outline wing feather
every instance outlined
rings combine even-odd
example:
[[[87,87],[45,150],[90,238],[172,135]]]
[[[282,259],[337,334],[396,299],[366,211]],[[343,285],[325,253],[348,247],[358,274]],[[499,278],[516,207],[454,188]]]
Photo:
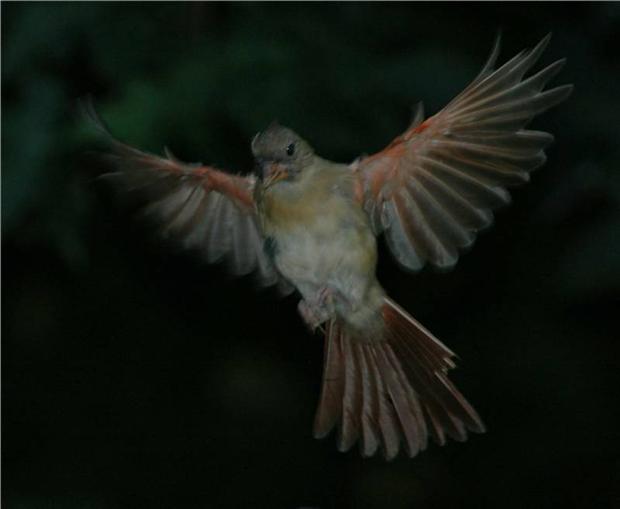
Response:
[[[112,150],[104,156],[116,169],[102,177],[117,181],[127,190],[141,192],[149,202],[143,211],[146,215],[155,217],[162,225],[163,233],[178,238],[185,247],[197,249],[209,263],[226,259],[232,272],[236,275],[244,275],[254,271],[262,285],[278,285],[283,294],[292,291],[292,286],[281,278],[264,252],[264,240],[257,224],[256,211],[253,196],[254,178],[233,175],[205,165],[183,163],[173,155],[168,148],[164,148],[165,158],[141,151],[114,138],[96,113],[91,103],[85,103],[84,113],[97,130],[104,135]]]
[[[420,270],[427,262],[448,269],[458,261],[459,251],[473,244],[477,233],[492,223],[494,210],[510,202],[510,196],[506,188],[529,181],[529,173],[546,162],[544,150],[553,139],[552,134],[524,129],[531,119],[565,99],[573,88],[568,84],[543,91],[545,86],[561,69],[566,60],[559,60],[524,79],[541,55],[549,41],[548,35],[533,50],[523,51],[495,70],[494,66],[499,52],[498,38],[487,62],[476,78],[440,112],[422,122],[420,105],[412,125],[381,152],[355,162],[351,167],[360,184],[362,205],[369,216],[376,233],[384,232],[389,247],[401,265],[409,270]]]

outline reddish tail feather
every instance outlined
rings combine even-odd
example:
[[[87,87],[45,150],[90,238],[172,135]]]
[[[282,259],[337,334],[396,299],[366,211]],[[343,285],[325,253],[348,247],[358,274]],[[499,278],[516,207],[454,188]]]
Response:
[[[384,338],[369,340],[354,337],[339,320],[333,320],[328,324],[325,336],[325,359],[322,391],[315,419],[314,436],[322,439],[340,422],[338,448],[342,451],[349,450],[359,439],[362,456],[371,456],[381,449],[387,460],[397,456],[402,443],[407,454],[412,457],[426,448],[429,434],[440,446],[444,444],[447,436],[459,441],[467,440],[467,430],[480,433],[485,431],[484,425],[477,413],[447,377],[447,371],[455,366],[452,359],[455,355],[419,323],[389,298],[385,298],[383,309],[386,331]]]

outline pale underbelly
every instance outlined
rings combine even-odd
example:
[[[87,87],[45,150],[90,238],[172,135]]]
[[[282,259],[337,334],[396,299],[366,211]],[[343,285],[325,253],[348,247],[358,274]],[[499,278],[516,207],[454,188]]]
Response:
[[[314,232],[301,229],[297,232],[292,232],[274,237],[274,261],[278,269],[300,292],[306,299],[310,299],[317,293],[327,287],[334,289],[346,295],[362,295],[369,284],[375,281],[376,243],[372,233],[358,229],[346,228],[339,231],[318,235]]]

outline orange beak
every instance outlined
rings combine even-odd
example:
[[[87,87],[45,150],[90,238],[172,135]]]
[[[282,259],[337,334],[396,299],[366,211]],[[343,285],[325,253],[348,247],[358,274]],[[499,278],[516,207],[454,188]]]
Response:
[[[288,177],[288,171],[286,167],[280,164],[276,163],[272,163],[269,168],[264,184],[265,188],[269,187],[278,181],[284,179]]]

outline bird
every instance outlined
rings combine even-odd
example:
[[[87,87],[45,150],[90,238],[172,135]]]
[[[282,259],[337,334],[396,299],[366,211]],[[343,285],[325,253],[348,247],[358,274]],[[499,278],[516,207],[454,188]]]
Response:
[[[313,428],[315,438],[322,438],[337,430],[337,450],[348,451],[357,443],[363,458],[380,453],[389,461],[401,453],[413,458],[432,441],[442,446],[450,439],[464,442],[470,433],[484,433],[485,423],[447,375],[455,365],[455,353],[387,295],[376,276],[378,258],[377,239],[382,235],[397,264],[407,272],[417,272],[427,265],[446,270],[454,266],[463,250],[470,248],[479,232],[492,224],[495,209],[510,202],[509,187],[529,181],[530,173],[546,161],[544,150],[553,139],[552,134],[525,128],[534,117],[566,99],[573,89],[570,84],[544,89],[564,65],[563,58],[534,73],[529,73],[549,43],[550,34],[531,49],[525,49],[496,69],[500,46],[499,36],[481,72],[437,114],[425,118],[421,104],[410,126],[378,153],[362,156],[349,163],[339,163],[320,157],[308,142],[291,129],[274,122],[251,139],[254,171],[236,175],[209,165],[183,163],[166,148],[163,157],[143,151],[114,138],[90,102],[84,113],[110,144],[106,156],[114,168],[103,176],[142,196],[149,214],[156,216],[164,233],[175,237],[183,247],[197,249],[209,263],[225,260],[234,275],[254,274],[261,285],[278,287],[283,296],[294,292],[299,297],[298,312],[311,331],[324,335],[324,360],[321,390]]]

